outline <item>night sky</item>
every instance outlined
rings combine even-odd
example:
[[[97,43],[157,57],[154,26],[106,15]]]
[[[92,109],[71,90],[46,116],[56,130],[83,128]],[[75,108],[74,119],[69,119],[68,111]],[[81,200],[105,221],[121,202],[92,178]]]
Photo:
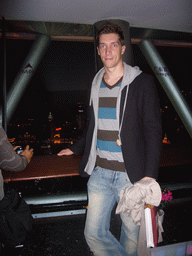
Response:
[[[94,45],[90,42],[72,42],[52,41],[51,44],[42,60],[31,81],[12,118],[38,118],[42,120],[47,119],[49,112],[52,112],[55,118],[62,120],[71,118],[75,110],[75,106],[77,102],[86,102],[87,96],[86,89],[89,85],[95,73]],[[192,88],[192,74],[191,69],[192,49],[190,48],[162,47],[156,47],[164,60],[180,89],[189,92]],[[8,91],[34,41],[22,40],[9,40],[7,42],[7,89]],[[139,49],[137,45],[133,45],[134,63],[147,73],[154,74]],[[158,86],[158,91],[159,91],[162,104],[164,104],[162,94],[164,94],[160,84]]]

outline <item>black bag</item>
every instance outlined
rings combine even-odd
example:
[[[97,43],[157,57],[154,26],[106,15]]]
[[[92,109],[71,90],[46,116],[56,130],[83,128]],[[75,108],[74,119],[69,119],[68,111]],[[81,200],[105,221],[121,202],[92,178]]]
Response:
[[[18,245],[24,242],[25,238],[26,238],[27,232],[31,231],[32,227],[34,221],[29,207],[22,197],[21,198],[18,192],[14,190],[9,190],[4,197],[0,202],[0,242],[7,246],[13,247]]]

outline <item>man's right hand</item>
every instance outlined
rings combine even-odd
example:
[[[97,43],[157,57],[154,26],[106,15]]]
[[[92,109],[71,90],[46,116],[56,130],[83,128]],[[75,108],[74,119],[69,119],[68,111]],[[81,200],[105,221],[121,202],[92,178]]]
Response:
[[[23,151],[19,154],[22,155],[26,157],[28,161],[28,164],[30,162],[34,152],[33,153],[33,148],[29,149],[29,145],[27,145],[24,151]]]
[[[68,156],[69,156],[75,153],[68,148],[66,149],[64,149],[60,151],[57,155],[60,156],[65,156],[63,155]]]

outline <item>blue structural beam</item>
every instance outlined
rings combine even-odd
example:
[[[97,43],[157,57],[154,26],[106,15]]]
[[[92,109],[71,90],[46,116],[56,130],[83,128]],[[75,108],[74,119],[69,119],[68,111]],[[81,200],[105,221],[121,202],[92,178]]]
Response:
[[[187,130],[191,137],[192,139],[192,113],[183,95],[179,89],[173,78],[170,73],[166,65],[156,49],[152,42],[148,40],[142,40],[139,44],[139,46],[146,59],[151,67],[166,93],[175,109],[180,117]]]
[[[50,37],[46,35],[42,35],[37,37],[31,49],[22,66],[11,87],[7,96],[7,123],[9,122],[21,98],[30,81],[38,66],[48,47],[51,41]]]

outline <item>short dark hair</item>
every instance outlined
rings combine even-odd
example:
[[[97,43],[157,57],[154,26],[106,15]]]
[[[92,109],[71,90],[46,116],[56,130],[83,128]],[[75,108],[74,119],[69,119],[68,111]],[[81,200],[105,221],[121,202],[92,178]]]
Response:
[[[102,26],[98,31],[96,37],[96,42],[98,47],[99,45],[99,40],[100,36],[104,34],[108,34],[113,33],[118,35],[119,37],[119,38],[121,45],[124,45],[124,33],[120,26],[117,25],[110,22],[108,22]]]

